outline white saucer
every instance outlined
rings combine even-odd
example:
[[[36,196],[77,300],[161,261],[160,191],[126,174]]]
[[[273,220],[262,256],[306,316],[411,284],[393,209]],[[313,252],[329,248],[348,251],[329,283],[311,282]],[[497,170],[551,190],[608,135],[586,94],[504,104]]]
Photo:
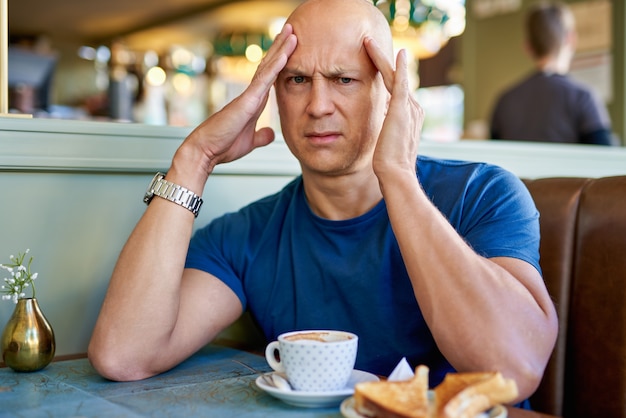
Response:
[[[350,396],[341,403],[340,407],[340,411],[342,415],[346,418],[368,418],[363,415],[359,414],[355,409],[355,404],[354,397]],[[485,413],[480,414],[475,418],[506,418],[508,414],[507,409],[502,405],[497,405]]]
[[[314,408],[331,407],[339,406],[340,402],[354,393],[354,387],[358,382],[373,381],[378,381],[379,379],[376,375],[363,371],[357,370],[353,370],[349,380],[345,388],[336,391],[322,392],[298,391],[287,391],[281,390],[267,384],[263,380],[261,375],[255,381],[256,385],[264,391],[288,404],[300,407]],[[270,375],[274,373],[267,373]]]

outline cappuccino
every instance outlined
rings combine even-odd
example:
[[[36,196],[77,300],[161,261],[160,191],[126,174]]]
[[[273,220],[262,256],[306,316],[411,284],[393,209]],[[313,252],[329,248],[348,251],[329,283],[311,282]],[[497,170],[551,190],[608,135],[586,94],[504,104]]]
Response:
[[[268,344],[265,351],[266,359],[271,368],[280,373],[285,373],[288,380],[293,389],[297,391],[325,392],[343,389],[348,381],[355,365],[358,343],[358,336],[345,331],[325,330],[304,330],[290,332],[279,335],[277,340]]]
[[[333,342],[344,341],[352,339],[353,335],[346,333],[336,332],[332,332],[316,331],[314,332],[305,332],[288,335],[284,339],[288,341],[297,341],[306,340],[322,342]]]

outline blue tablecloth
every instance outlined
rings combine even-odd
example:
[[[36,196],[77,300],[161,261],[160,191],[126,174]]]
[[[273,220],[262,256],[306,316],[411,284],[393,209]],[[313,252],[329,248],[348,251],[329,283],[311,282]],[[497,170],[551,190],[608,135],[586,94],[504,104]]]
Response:
[[[0,368],[0,417],[227,417],[231,418],[248,417],[342,417],[338,407],[321,409],[300,408],[288,405],[260,390],[254,382],[256,374],[232,360],[238,360],[260,371],[270,371],[264,358],[247,352],[214,345],[209,345],[171,371],[146,380],[131,382],[113,382],[100,377],[86,359],[82,359],[54,362],[41,371],[30,373],[17,373],[8,368]]]

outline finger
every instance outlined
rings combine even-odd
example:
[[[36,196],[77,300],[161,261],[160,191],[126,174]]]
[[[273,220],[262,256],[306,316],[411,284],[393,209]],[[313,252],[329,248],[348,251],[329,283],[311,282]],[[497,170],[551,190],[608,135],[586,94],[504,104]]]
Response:
[[[275,134],[272,128],[268,127],[264,127],[255,132],[254,139],[254,148],[265,146],[272,142],[275,138]]]
[[[398,102],[404,105],[408,102],[411,107],[415,109],[419,113],[423,113],[423,110],[415,98],[411,91],[410,86],[408,67],[409,58],[408,57],[408,52],[403,48],[398,54],[396,60],[396,67],[392,97],[392,98],[399,98]]]
[[[275,81],[279,73],[283,69],[292,53],[295,49],[297,43],[297,39],[293,33],[293,29],[290,24],[286,24],[279,35],[275,39],[272,45],[259,65],[251,83],[250,88],[253,92],[263,94],[269,90]]]
[[[372,62],[381,74],[386,87],[389,92],[392,92],[394,81],[394,71],[393,64],[373,38],[367,37],[364,40],[364,44],[366,51]]]
[[[291,24],[287,23],[283,27],[280,33],[276,36],[265,57],[264,58],[263,62],[269,62],[281,55],[284,51],[285,47],[289,47],[290,42],[296,39],[293,33],[293,28]],[[288,51],[287,55],[290,55],[292,51]]]
[[[396,74],[394,82],[394,88],[390,104],[390,106],[398,106],[402,111],[407,119],[411,120],[412,128],[411,132],[419,138],[424,120],[424,110],[417,101],[410,88],[408,68],[408,55],[407,51],[403,49],[399,53],[397,57],[396,68]]]
[[[396,60],[396,68],[393,80],[392,100],[397,97],[403,104],[406,100],[408,95],[409,90],[408,73],[408,63],[406,50],[402,48],[397,55]]]

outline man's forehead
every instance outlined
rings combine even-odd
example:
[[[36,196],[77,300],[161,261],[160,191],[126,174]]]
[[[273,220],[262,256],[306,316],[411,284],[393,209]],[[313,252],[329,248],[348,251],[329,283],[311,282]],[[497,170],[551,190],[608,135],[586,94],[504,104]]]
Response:
[[[352,47],[361,45],[364,38],[370,30],[369,26],[366,22],[356,21],[354,19],[334,21],[336,19],[329,19],[324,21],[318,20],[312,21],[300,20],[292,23],[294,33],[299,40],[298,44],[310,48],[332,46]]]
[[[295,50],[288,60],[286,67],[287,71],[298,72],[309,72],[314,69],[332,73],[343,73],[351,71],[360,71],[369,60],[369,59],[362,43],[360,45],[354,41],[349,45],[334,43],[312,43],[308,44],[299,42]]]

